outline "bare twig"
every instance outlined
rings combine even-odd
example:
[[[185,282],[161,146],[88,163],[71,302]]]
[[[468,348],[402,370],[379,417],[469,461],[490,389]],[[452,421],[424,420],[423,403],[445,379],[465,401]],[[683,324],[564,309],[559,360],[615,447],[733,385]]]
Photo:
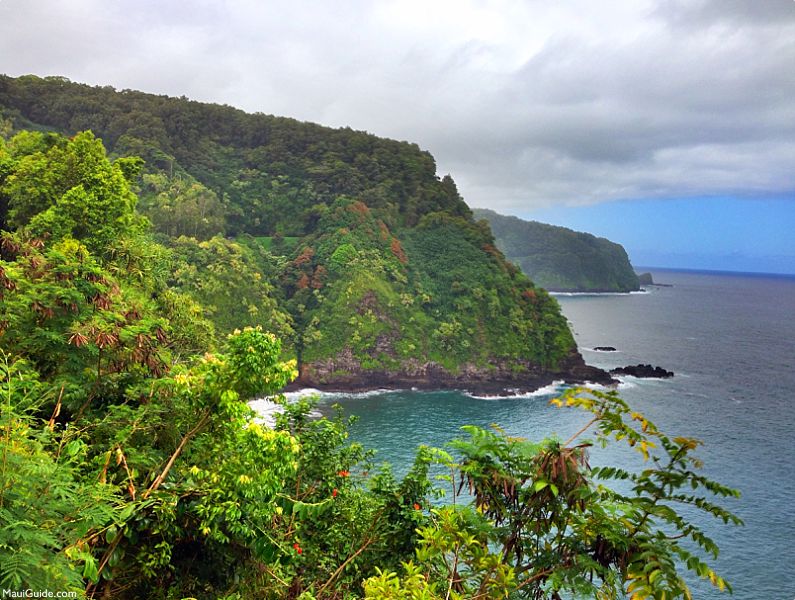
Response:
[[[363,545],[354,553],[345,560],[335,571],[318,591],[316,597],[320,598],[325,589],[335,580],[348,564],[351,562],[365,550],[376,538],[372,537],[366,539]]]
[[[567,446],[584,432],[588,429],[601,418],[601,415],[597,415],[592,419],[584,426],[569,438],[562,446],[563,447]]]
[[[62,403],[62,399],[65,387],[66,386],[62,385],[60,391],[58,399],[55,407],[48,423],[50,430],[54,429],[55,420],[60,414]]]
[[[450,574],[449,582],[445,600],[449,600],[454,584],[458,580],[459,576],[457,572],[457,568],[459,559],[459,553],[461,546],[457,545],[455,550],[452,568]]]
[[[204,427],[209,420],[212,411],[207,410],[203,415],[195,427],[186,434],[182,439],[180,443],[161,472],[142,496],[142,500],[147,499],[151,493],[159,488],[176,460],[181,453],[187,443],[198,431]]]

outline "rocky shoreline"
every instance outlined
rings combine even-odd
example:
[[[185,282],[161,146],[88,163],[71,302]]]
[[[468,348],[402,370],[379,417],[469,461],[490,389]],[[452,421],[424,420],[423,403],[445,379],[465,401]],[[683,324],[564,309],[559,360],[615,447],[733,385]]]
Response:
[[[351,360],[352,356],[340,356],[333,360],[322,361],[303,366],[299,377],[287,387],[285,391],[294,391],[305,388],[313,388],[323,392],[356,393],[387,389],[442,390],[459,390],[474,394],[505,396],[531,393],[558,381],[573,385],[596,384],[609,386],[620,383],[605,370],[585,364],[579,352],[574,352],[557,369],[549,369],[524,361],[496,361],[485,367],[468,364],[462,366],[458,373],[452,373],[437,363],[433,362],[406,361],[398,370],[388,371],[365,370]],[[520,372],[516,372],[515,365],[521,366]]]

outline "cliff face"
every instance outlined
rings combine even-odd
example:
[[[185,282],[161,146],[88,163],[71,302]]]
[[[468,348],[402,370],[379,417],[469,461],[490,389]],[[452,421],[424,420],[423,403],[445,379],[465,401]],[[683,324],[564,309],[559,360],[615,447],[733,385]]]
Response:
[[[493,390],[503,387],[532,388],[560,378],[576,380],[585,369],[558,303],[528,278],[498,250],[488,224],[475,222],[451,177],[436,177],[434,157],[413,145],[346,129],[337,130],[278,117],[247,114],[233,108],[104,87],[90,87],[59,78],[0,77],[0,116],[11,120],[15,127],[73,134],[80,129],[93,129],[115,156],[142,155],[146,161],[140,185],[140,205],[179,263],[170,276],[171,284],[210,307],[206,314],[222,335],[240,325],[258,325],[283,335],[288,351],[298,359],[302,383],[351,388],[379,385],[418,387],[468,387],[468,382]],[[41,147],[63,143],[43,133],[30,135]],[[0,204],[0,225],[12,215]],[[245,292],[256,285],[256,295]]]
[[[377,381],[420,387],[461,387],[461,381],[532,381],[547,373],[557,372],[577,347],[556,301],[526,278],[495,249],[490,231],[464,218],[438,212],[425,215],[415,227],[391,231],[376,212],[359,201],[340,199],[322,216],[315,233],[303,239],[304,247],[285,269],[284,288],[300,332],[298,355],[303,383],[354,386],[358,380],[370,388]]]
[[[494,233],[497,245],[507,258],[519,266],[526,275],[538,285],[550,291],[565,292],[626,292],[639,290],[639,281],[622,246],[606,239],[564,228],[502,215],[486,209],[474,209],[475,218],[487,220]]]

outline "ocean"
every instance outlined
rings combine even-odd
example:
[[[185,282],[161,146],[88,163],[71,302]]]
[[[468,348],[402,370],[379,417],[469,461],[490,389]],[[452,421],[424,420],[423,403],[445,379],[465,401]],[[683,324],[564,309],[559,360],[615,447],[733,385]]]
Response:
[[[667,434],[697,437],[705,443],[697,454],[704,462],[703,474],[742,491],[742,497],[721,502],[745,521],[745,527],[730,526],[700,513],[690,515],[718,543],[722,554],[711,565],[734,586],[734,598],[746,600],[795,599],[795,400],[795,277],[728,273],[651,270],[655,281],[672,287],[649,287],[647,292],[622,295],[562,295],[557,297],[587,363],[606,368],[647,362],[675,372],[674,378],[665,380],[623,378],[619,391],[635,410],[643,412]],[[538,440],[554,433],[565,440],[589,419],[585,412],[550,406],[548,400],[562,389],[554,385],[533,394],[510,398],[478,398],[459,392],[396,392],[323,396],[323,412],[334,402],[359,418],[351,437],[378,451],[378,460],[389,461],[399,473],[408,467],[419,444],[441,446],[460,434],[460,426],[498,424],[511,434]],[[634,454],[619,448],[593,452],[592,463],[637,466]],[[695,599],[725,597],[705,582],[691,579]],[[618,352],[595,352],[596,346],[614,346]]]

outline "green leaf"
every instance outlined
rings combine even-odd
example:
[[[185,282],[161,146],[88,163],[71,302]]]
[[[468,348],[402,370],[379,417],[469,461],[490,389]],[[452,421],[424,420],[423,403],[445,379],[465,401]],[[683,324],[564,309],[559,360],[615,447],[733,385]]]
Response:
[[[82,574],[84,578],[88,579],[92,583],[97,583],[99,576],[97,564],[93,556],[86,554],[84,566]]]

